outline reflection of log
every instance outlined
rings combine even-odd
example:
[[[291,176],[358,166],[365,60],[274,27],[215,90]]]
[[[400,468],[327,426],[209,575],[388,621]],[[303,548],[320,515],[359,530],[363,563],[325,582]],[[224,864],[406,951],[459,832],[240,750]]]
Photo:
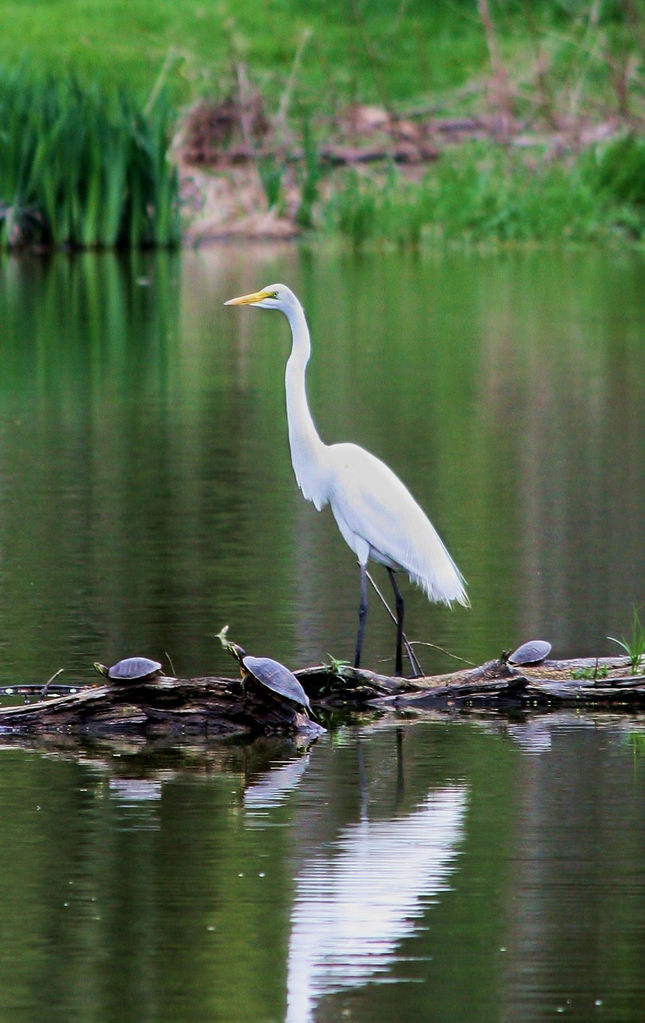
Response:
[[[135,735],[146,736],[300,735],[314,738],[323,729],[294,706],[249,679],[244,688],[238,680],[216,678],[176,679],[163,676],[129,686],[101,685],[27,705],[0,708],[0,730],[6,734],[67,734],[99,736]],[[367,708],[410,711],[424,709],[525,706],[607,706],[618,709],[645,703],[645,675],[630,675],[626,657],[543,662],[540,666],[513,667],[502,658],[468,670],[411,680],[395,678],[346,667],[336,669],[326,666],[305,669],[296,673],[317,709],[326,712]]]

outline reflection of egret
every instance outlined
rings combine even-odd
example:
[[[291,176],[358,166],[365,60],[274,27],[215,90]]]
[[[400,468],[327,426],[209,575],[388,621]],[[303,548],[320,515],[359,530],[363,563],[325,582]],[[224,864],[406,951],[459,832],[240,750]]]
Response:
[[[313,1018],[315,1006],[322,996],[375,981],[389,970],[395,961],[397,946],[417,931],[416,921],[424,914],[428,900],[448,887],[448,877],[454,869],[455,848],[462,835],[467,796],[464,786],[450,786],[429,793],[419,808],[407,816],[372,822],[366,819],[345,829],[329,850],[306,861],[296,880],[296,894],[289,945],[287,1023],[307,1023]]]
[[[109,793],[125,804],[161,800],[161,781],[156,779],[133,778],[109,778]]]
[[[159,775],[149,778],[134,778],[110,777],[108,783],[110,796],[120,808],[120,828],[129,831],[158,831],[161,826],[159,811],[162,794],[162,779]]]
[[[303,309],[297,298],[284,284],[273,284],[258,292],[229,300],[228,305],[250,304],[263,308],[280,310],[286,315],[292,331],[292,351],[286,367],[287,418],[292,461],[297,482],[304,496],[320,510],[329,503],[341,533],[358,558],[361,574],[359,621],[354,664],[359,667],[367,606],[367,561],[371,558],[387,567],[395,595],[397,625],[396,672],[401,675],[404,604],[394,573],[398,569],[406,571],[413,582],[422,587],[429,599],[438,602],[468,604],[463,579],[433,526],[405,486],[385,464],[361,447],[350,443],[327,445],[321,441],[311,416],[306,396],[305,373],[310,354],[310,336]]]
[[[259,779],[247,787],[244,793],[244,805],[247,810],[265,810],[276,807],[286,800],[291,793],[298,785],[309,764],[310,754],[308,753],[299,758],[265,772]]]

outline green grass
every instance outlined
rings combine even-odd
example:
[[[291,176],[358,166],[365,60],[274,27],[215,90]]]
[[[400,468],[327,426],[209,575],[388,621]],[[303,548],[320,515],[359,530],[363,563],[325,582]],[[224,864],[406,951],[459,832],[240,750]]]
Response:
[[[104,85],[125,84],[141,99],[146,98],[169,54],[173,57],[167,80],[171,96],[179,103],[220,84],[228,76],[232,61],[243,60],[257,74],[264,91],[278,96],[304,30],[311,29],[314,34],[300,73],[300,83],[309,100],[327,102],[336,96],[378,98],[375,66],[391,99],[413,97],[431,88],[457,86],[486,57],[482,38],[470,15],[462,16],[448,3],[429,4],[421,0],[368,4],[363,0],[353,5],[357,16],[364,20],[371,50],[369,55],[357,29],[352,5],[343,0],[304,3],[297,0],[265,0],[262,4],[229,0],[209,3],[199,0],[0,0],[0,18],[4,27],[0,43],[0,65],[25,60],[38,72],[59,73],[61,69],[72,70],[80,80]]]
[[[168,161],[169,109],[161,97],[153,109],[145,112],[123,91],[110,98],[95,88],[81,88],[74,79],[34,79],[26,69],[18,68],[9,73],[0,74],[0,246],[34,243],[47,246],[88,247],[170,245],[179,240],[177,171]]]
[[[607,637],[613,642],[619,645],[628,657],[630,662],[630,669],[633,674],[637,674],[641,666],[642,661],[645,656],[645,629],[641,623],[636,607],[633,612],[631,636],[618,639],[614,637]]]
[[[624,139],[581,155],[567,165],[534,155],[529,159],[521,152],[484,143],[475,143],[446,151],[418,183],[407,182],[394,170],[384,181],[351,173],[336,190],[320,213],[321,225],[327,233],[341,235],[357,248],[373,245],[408,247],[448,242],[464,244],[534,242],[559,242],[580,243],[615,240],[622,243],[645,239],[645,207],[631,201],[627,176],[622,172],[616,189],[606,167],[615,163],[614,147],[624,151]],[[633,161],[634,188],[645,174],[645,150],[642,161]]]
[[[475,0],[269,0],[213,0],[0,0],[0,66],[27,62],[36,73],[73,72],[82,83],[126,87],[144,102],[164,66],[170,98],[177,104],[232,86],[231,65],[243,60],[271,103],[278,99],[304,31],[313,33],[297,75],[298,100],[326,113],[349,100],[386,102],[400,106],[428,101],[439,108],[454,110],[469,99],[454,92],[490,73],[487,43]],[[544,99],[575,89],[580,102],[616,90],[621,74],[622,63],[641,56],[644,0],[585,2],[494,0],[490,5],[500,58],[518,85],[514,101],[519,109],[532,101],[536,64],[546,65]],[[640,81],[640,65],[635,66],[634,79]],[[610,63],[605,59],[608,52],[617,58]]]

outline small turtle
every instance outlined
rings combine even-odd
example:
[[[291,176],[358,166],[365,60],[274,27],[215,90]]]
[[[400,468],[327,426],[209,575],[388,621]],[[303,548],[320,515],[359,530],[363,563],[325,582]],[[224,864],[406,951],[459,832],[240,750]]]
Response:
[[[162,667],[159,662],[143,657],[131,657],[119,661],[111,667],[95,662],[94,667],[98,673],[112,681],[124,685],[143,682],[163,674]]]
[[[301,684],[292,672],[278,661],[267,657],[256,657],[248,655],[242,647],[226,639],[226,626],[218,637],[227,651],[238,660],[242,668],[243,679],[249,676],[261,685],[282,697],[305,708],[309,714],[313,714],[309,698]]]
[[[508,656],[508,662],[512,664],[521,665],[535,665],[540,663],[545,660],[551,650],[551,644],[543,640],[533,640],[525,643],[520,646]]]
[[[301,684],[292,672],[278,661],[267,657],[255,657],[247,655],[241,649],[241,663],[247,674],[251,676],[258,682],[270,690],[287,699],[306,708],[307,712],[312,713],[312,711],[309,698]]]

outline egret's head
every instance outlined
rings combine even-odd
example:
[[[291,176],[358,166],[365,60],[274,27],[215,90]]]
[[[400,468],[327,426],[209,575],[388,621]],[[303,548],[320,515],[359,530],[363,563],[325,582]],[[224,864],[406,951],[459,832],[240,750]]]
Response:
[[[298,301],[292,291],[283,284],[277,283],[265,287],[257,292],[245,295],[228,300],[224,305],[252,305],[260,308],[275,309],[285,312],[297,305]]]

